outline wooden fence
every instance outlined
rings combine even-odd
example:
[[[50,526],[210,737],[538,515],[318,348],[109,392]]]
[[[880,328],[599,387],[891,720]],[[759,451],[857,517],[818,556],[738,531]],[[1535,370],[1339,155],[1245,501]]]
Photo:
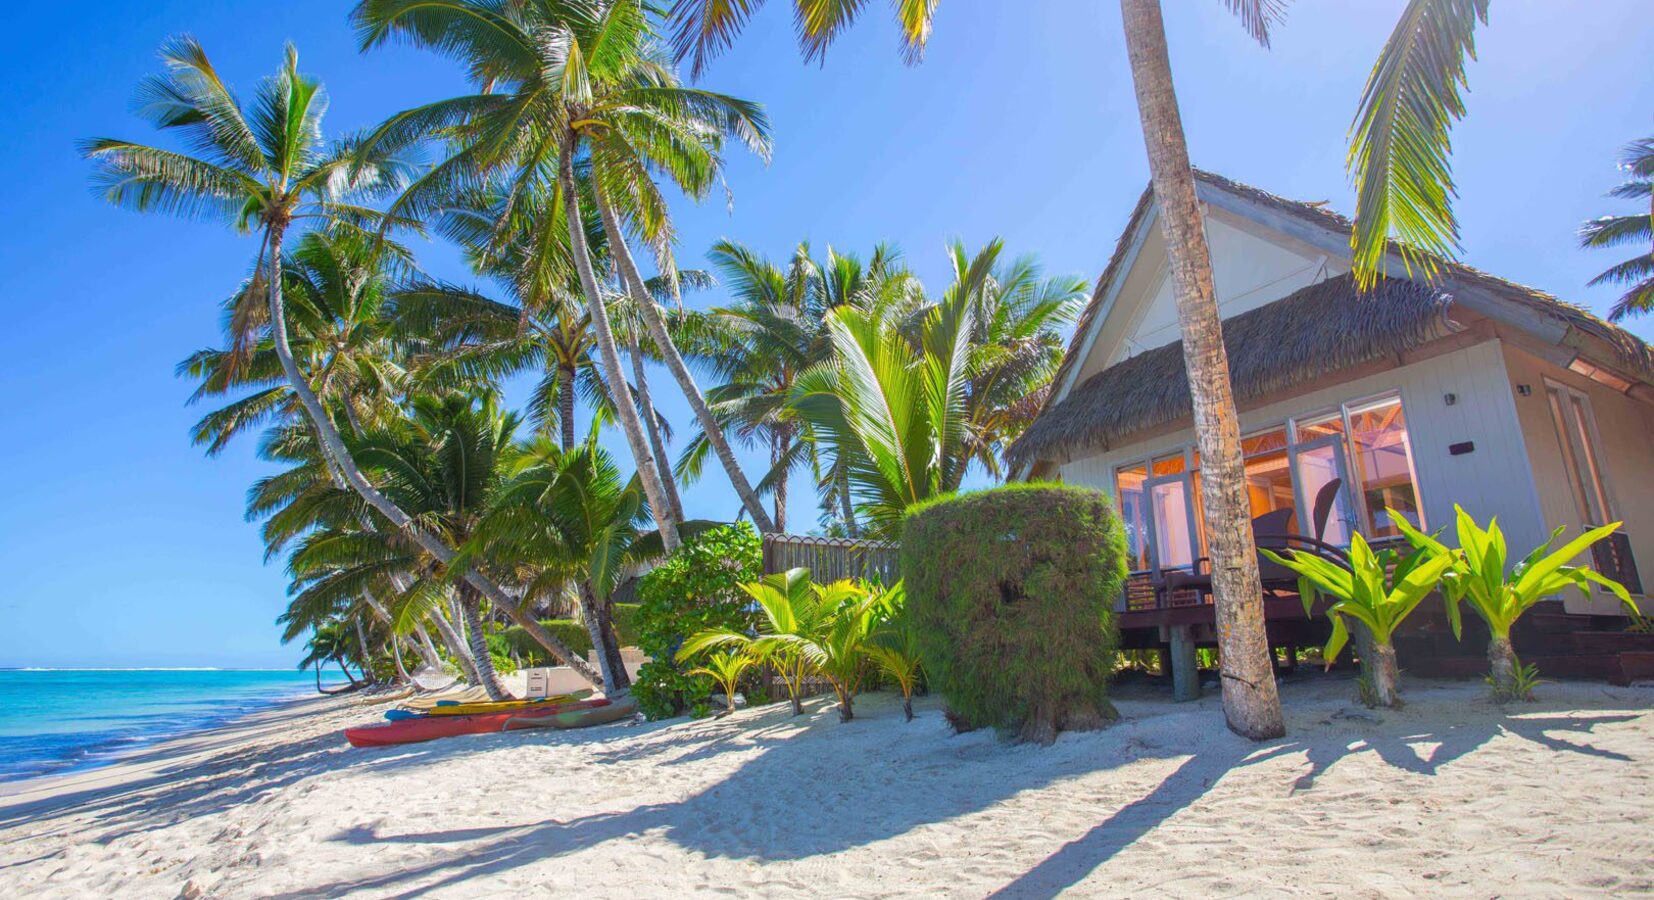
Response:
[[[765,534],[762,538],[763,571],[768,575],[799,567],[810,568],[812,580],[823,584],[847,578],[874,580],[890,586],[900,578],[899,561],[899,544],[894,542],[820,537],[784,534]]]

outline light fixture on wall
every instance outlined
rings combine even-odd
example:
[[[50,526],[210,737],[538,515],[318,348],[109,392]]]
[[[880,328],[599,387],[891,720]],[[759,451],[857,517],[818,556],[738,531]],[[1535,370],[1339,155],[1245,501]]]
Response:
[[[1444,404],[1447,406],[1454,406],[1457,402],[1458,399],[1456,393],[1448,392],[1443,395]]]
[[[1532,386],[1528,384],[1518,384],[1516,387],[1518,395],[1524,397],[1530,397],[1532,394]]]

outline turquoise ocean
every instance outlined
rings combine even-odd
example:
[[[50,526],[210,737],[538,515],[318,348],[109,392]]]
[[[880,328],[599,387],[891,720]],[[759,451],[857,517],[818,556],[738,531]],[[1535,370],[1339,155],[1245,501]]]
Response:
[[[316,695],[313,673],[290,670],[174,669],[96,670],[0,669],[0,782],[104,764],[157,741],[208,728],[283,701]]]

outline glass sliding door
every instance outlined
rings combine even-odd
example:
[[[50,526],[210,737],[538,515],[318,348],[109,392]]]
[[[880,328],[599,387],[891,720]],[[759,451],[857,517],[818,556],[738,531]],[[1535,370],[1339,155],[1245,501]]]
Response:
[[[1345,453],[1343,439],[1335,433],[1306,443],[1297,444],[1292,451],[1292,468],[1298,493],[1298,525],[1301,534],[1317,538],[1335,546],[1348,546],[1354,520],[1350,513],[1348,501],[1348,479],[1344,466]],[[1321,533],[1317,534],[1315,517],[1317,501],[1321,498],[1323,490],[1335,491]],[[1339,488],[1329,488],[1336,481]]]
[[[1174,455],[1157,458],[1151,464],[1147,487],[1151,514],[1156,562],[1159,568],[1192,568],[1198,556],[1196,512],[1193,500],[1194,486],[1186,455],[1180,452]]]

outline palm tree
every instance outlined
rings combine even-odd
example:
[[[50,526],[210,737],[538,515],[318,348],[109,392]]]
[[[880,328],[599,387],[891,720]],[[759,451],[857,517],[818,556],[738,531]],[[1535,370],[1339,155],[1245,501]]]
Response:
[[[966,384],[966,455],[995,479],[1004,475],[1000,465],[1004,449],[1030,425],[1044,403],[1062,357],[1064,342],[1060,331],[1074,320],[1087,295],[1087,283],[1080,277],[1045,277],[1036,258],[1026,255],[1001,264],[1003,241],[997,237],[972,256],[957,240],[947,247],[955,278],[948,291],[969,294],[973,307],[970,372]]]
[[[582,610],[609,697],[621,694],[630,686],[612,620],[613,594],[624,578],[640,563],[659,556],[664,548],[656,532],[639,530],[649,517],[636,474],[626,482],[606,452],[593,439],[566,452],[547,439],[532,440],[515,452],[510,480],[502,485],[473,542],[478,553],[522,561],[531,575],[530,595],[573,584],[580,597]]]
[[[379,196],[400,186],[411,167],[384,145],[375,148],[354,140],[325,144],[320,130],[327,99],[320,82],[299,73],[297,51],[289,45],[282,68],[259,85],[249,113],[219,78],[201,45],[185,36],[169,42],[161,51],[167,73],[144,80],[139,90],[140,112],[159,128],[176,130],[199,156],[108,138],[93,139],[82,148],[98,167],[96,178],[107,201],[137,210],[225,218],[241,233],[257,230],[261,238],[252,281],[266,290],[271,344],[282,371],[339,475],[389,522],[445,565],[453,561],[457,551],[423,528],[368,481],[349,454],[339,430],[294,357],[288,335],[289,318],[284,307],[283,240],[289,229],[313,223],[351,231],[414,225],[413,221],[347,202],[350,198]],[[523,614],[520,623],[553,654],[593,681],[597,673],[532,618]],[[464,580],[510,613],[521,614],[510,595],[478,572],[465,572]]]
[[[790,403],[798,376],[827,358],[831,349],[825,322],[828,298],[820,269],[806,244],[797,247],[785,270],[737,242],[721,239],[707,254],[736,301],[700,317],[680,317],[678,328],[687,333],[690,356],[716,373],[722,383],[707,392],[719,428],[769,452],[770,468],[758,487],[773,494],[773,524],[776,531],[786,531],[788,477],[806,463],[814,467],[813,442],[804,432],[805,426]],[[703,431],[690,440],[678,465],[680,473],[698,475],[710,446]]]
[[[1198,440],[1209,488],[1203,506],[1214,575],[1214,602],[1223,672],[1223,695],[1227,723],[1233,731],[1260,741],[1285,732],[1264,625],[1262,596],[1244,488],[1237,413],[1222,338],[1210,260],[1170,70],[1159,0],[1121,0],[1123,24],[1155,196],[1173,280]],[[669,13],[677,58],[692,57],[692,74],[699,74],[709,57],[729,45],[761,0],[732,4],[716,0],[675,0]],[[807,60],[822,58],[828,46],[866,7],[866,3],[822,3],[794,0],[801,48]],[[929,36],[936,0],[893,0],[908,62],[918,62]],[[1225,0],[1251,34],[1264,47],[1285,6],[1278,0]]]
[[[572,254],[591,316],[607,383],[624,384],[618,348],[583,229],[576,165],[590,166],[592,194],[624,286],[639,306],[651,335],[714,446],[739,497],[756,523],[767,530],[768,518],[721,433],[649,298],[622,231],[628,223],[652,245],[669,275],[671,233],[666,204],[651,176],[662,171],[691,196],[701,196],[717,182],[723,138],[733,134],[759,153],[768,154],[767,122],[756,104],[679,85],[670,68],[655,52],[646,7],[636,0],[499,4],[485,0],[363,0],[352,13],[365,48],[399,37],[461,59],[481,87],[479,92],[406,111],[385,124],[368,144],[390,146],[438,132],[452,141],[456,152],[413,185],[392,208],[410,212],[428,206],[456,187],[499,177],[509,182],[511,198],[545,187],[546,174],[554,171]],[[623,402],[615,407],[660,532],[669,549],[678,543],[659,467],[635,410]]]
[[[1619,321],[1632,315],[1645,315],[1654,310],[1654,253],[1649,249],[1654,243],[1654,136],[1632,142],[1623,149],[1620,166],[1627,179],[1608,193],[1610,197],[1640,202],[1649,208],[1647,213],[1601,217],[1584,224],[1580,230],[1581,246],[1588,248],[1608,248],[1631,244],[1637,245],[1641,251],[1593,278],[1589,285],[1612,284],[1628,286],[1626,290],[1609,311],[1609,321]]]
[[[259,455],[262,460],[288,466],[283,471],[257,480],[247,494],[247,518],[265,520],[261,530],[268,561],[302,541],[289,560],[294,596],[282,621],[293,623],[286,638],[296,637],[308,623],[364,606],[395,635],[405,631],[415,636],[415,647],[428,667],[441,669],[441,661],[424,627],[427,623],[435,627],[458,665],[474,685],[481,681],[468,648],[440,609],[409,609],[402,598],[419,578],[418,548],[404,538],[374,528],[370,509],[357,494],[341,484],[322,458],[312,430],[295,421],[269,429],[260,443]],[[310,547],[346,548],[348,554],[317,555]]]
[[[958,294],[943,304],[925,309],[917,318],[912,337],[879,312],[852,306],[838,307],[826,316],[833,349],[832,358],[800,375],[791,404],[821,440],[830,443],[877,536],[897,536],[906,507],[956,489],[967,466],[965,390],[969,372],[971,334],[975,325],[969,294]]]
[[[707,253],[734,301],[703,314],[686,312],[677,317],[678,340],[698,362],[714,371],[722,383],[708,391],[715,417],[726,431],[769,450],[771,467],[757,487],[774,495],[774,523],[778,531],[786,531],[787,478],[801,467],[811,468],[821,485],[824,511],[851,537],[858,532],[844,465],[834,453],[823,471],[823,445],[791,404],[798,379],[805,371],[830,359],[833,350],[826,314],[839,307],[853,306],[890,313],[917,309],[924,297],[916,279],[898,264],[899,254],[890,245],[877,246],[869,263],[828,247],[825,262],[815,259],[807,242],[798,246],[783,268],[738,242],[722,240]],[[678,463],[679,477],[697,478],[710,447],[699,433],[687,445]]]

